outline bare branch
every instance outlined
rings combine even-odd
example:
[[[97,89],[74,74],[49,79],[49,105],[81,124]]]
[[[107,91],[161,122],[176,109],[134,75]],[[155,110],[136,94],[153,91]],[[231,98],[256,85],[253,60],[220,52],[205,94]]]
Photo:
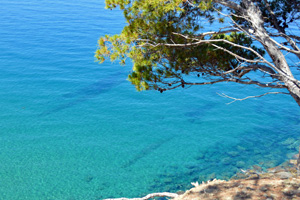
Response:
[[[272,11],[270,6],[267,0],[264,0],[264,2],[268,11],[270,14],[271,15],[271,19],[276,28],[279,32],[282,32],[282,27],[281,29],[278,23],[277,19],[274,12]]]
[[[223,82],[233,82],[248,85],[256,85],[261,87],[270,88],[276,88],[280,89],[285,88],[287,87],[284,85],[279,84],[275,82],[266,83],[258,82],[260,81],[251,80],[247,81],[237,78],[224,78],[219,80],[204,82],[184,82],[181,84],[188,85],[206,85],[218,83]],[[275,83],[277,84],[274,84]]]
[[[252,35],[253,34],[253,30],[249,28],[245,27],[243,27],[236,22],[231,16],[234,16],[238,18],[241,18],[251,23],[251,19],[250,21],[249,17],[238,15],[233,13],[227,14],[225,14],[216,9],[214,10],[219,13],[219,14],[224,16],[225,17],[229,18],[233,23],[234,25],[231,27],[235,27],[237,33],[238,32],[242,32],[244,33],[251,38],[255,40],[260,41],[260,40]]]
[[[275,37],[284,37],[285,35],[290,38],[300,41],[300,36],[298,36],[290,34],[276,33],[269,33],[270,36]]]
[[[197,7],[193,4],[188,0],[186,1],[190,6],[195,7]]]
[[[199,40],[200,37],[201,39],[206,36],[209,35],[216,35],[230,33],[235,32],[239,32],[239,30],[235,29],[227,29],[229,30],[220,31],[222,30],[218,31],[212,31],[199,34],[201,35],[196,35],[192,38],[189,37],[185,35],[179,33],[173,32],[172,33],[172,34],[181,36],[182,37],[187,39],[198,40]]]
[[[296,54],[298,57],[300,54],[300,50],[292,40],[290,38],[290,41],[288,41],[292,46],[294,49],[298,49],[297,50],[293,50],[282,45],[275,40],[270,37],[270,41],[271,40],[277,45],[282,49],[280,50],[284,50],[289,52],[292,53]],[[287,37],[286,39],[288,39]],[[295,45],[292,45],[293,44]]]
[[[248,66],[239,66],[231,70],[226,71],[223,73],[224,75],[228,74],[233,73],[238,70],[242,70],[246,68],[248,68]]]
[[[184,82],[185,85],[207,85],[212,84],[210,85],[217,83],[223,82],[227,82],[229,80],[227,79],[219,79],[221,80],[217,80],[208,82],[194,82],[192,83],[188,82]]]
[[[224,39],[217,39],[201,40],[194,38],[190,38],[187,36],[177,33],[176,34],[181,36],[187,39],[195,40],[199,42],[197,42],[182,44],[176,44],[162,43],[152,44],[148,42],[145,43],[137,46],[143,47],[144,46],[150,46],[155,47],[162,46],[175,47],[179,47],[196,46],[204,43],[209,44],[230,54],[236,57],[237,58],[250,63],[265,63],[271,66],[272,68],[276,69],[276,67],[271,63],[266,60],[266,59],[253,49],[249,47],[247,47],[240,45],[234,43]],[[223,42],[231,45],[237,47],[248,50],[252,52],[260,58],[262,60],[250,60],[242,57],[236,54],[235,54],[228,50],[224,48],[214,44],[211,44],[214,42]]]
[[[300,40],[300,36],[292,35],[288,35],[288,36],[297,40]]]
[[[256,64],[252,64],[250,65],[244,66],[240,66],[235,68],[231,70],[229,70],[223,73],[224,74],[229,74],[235,72],[237,70],[241,70],[245,69],[249,70],[247,69],[255,70],[257,69],[263,72],[264,73],[269,74],[271,76],[275,76],[277,75],[275,71],[271,68],[264,65]]]
[[[274,83],[275,82],[267,83],[260,83],[262,82],[252,80],[246,81],[239,79],[235,78],[231,78],[227,80],[230,82],[234,82],[247,85],[256,85],[261,87],[270,88],[287,88],[285,87],[287,86],[283,85],[277,83],[275,86]]]
[[[284,50],[294,53],[300,58],[300,50],[297,46],[295,42],[288,36],[284,33],[284,29],[282,29],[279,25],[275,15],[273,11],[272,11],[270,6],[267,0],[264,0],[264,1],[266,5],[267,9],[269,12],[272,18],[272,21],[275,26],[275,27],[278,31],[290,44],[293,48],[295,50],[292,50],[283,46],[279,44],[274,40],[273,41]]]
[[[231,99],[233,99],[233,101],[228,103],[225,103],[228,105],[235,102],[236,101],[241,101],[252,98],[257,98],[270,94],[285,94],[290,95],[290,93],[280,92],[268,92],[260,95],[254,96],[248,96],[244,98],[241,99],[237,98],[231,97],[223,93],[221,94],[217,93],[219,96]]]
[[[155,193],[149,194],[144,197],[140,198],[122,198],[124,197],[120,198],[106,199],[103,200],[146,200],[156,197],[164,197],[175,198],[179,195],[175,193],[164,192],[162,193]]]
[[[258,53],[254,50],[252,48],[239,45],[222,39],[223,42],[231,44],[233,46],[239,47],[250,51],[254,53],[260,58],[262,59],[260,60],[250,60],[242,57],[224,48],[214,44],[211,44],[211,45],[228,53],[232,55],[238,59],[243,60],[250,63],[265,63],[271,66],[271,67],[276,69],[276,68],[273,64],[269,62]],[[226,41],[228,42],[225,42]]]
[[[215,2],[220,4],[224,6],[232,9],[236,11],[237,12],[244,12],[244,10],[241,6],[237,4],[232,1],[228,0],[215,0]]]

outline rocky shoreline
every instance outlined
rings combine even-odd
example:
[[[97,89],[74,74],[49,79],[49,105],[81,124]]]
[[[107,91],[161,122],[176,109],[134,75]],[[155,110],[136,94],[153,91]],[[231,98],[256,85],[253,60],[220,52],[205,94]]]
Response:
[[[299,154],[293,156],[293,159],[287,161],[276,167],[270,168],[265,171],[259,166],[253,166],[252,169],[244,170],[240,173],[238,173],[228,181],[215,179],[211,181],[201,183],[195,182],[191,183],[194,187],[186,192],[170,193],[166,192],[149,194],[141,198],[134,198],[130,199],[126,198],[110,199],[105,200],[146,200],[155,198],[162,199],[169,198],[173,200],[248,200],[300,200],[300,177],[297,171],[297,159],[299,158]]]
[[[209,181],[201,184],[196,183],[192,183],[195,187],[178,196],[173,200],[242,200],[246,199],[263,200],[283,200],[287,199],[300,200],[300,179],[296,165],[299,154],[296,154],[291,160],[287,161],[276,167],[270,168],[265,171],[260,166],[253,166],[252,169],[246,170],[236,174],[231,180],[227,181],[214,179],[213,181]]]
[[[294,154],[299,151],[300,138],[288,138],[281,142],[276,143],[276,145],[281,145],[285,148],[291,150],[289,153],[285,154],[288,160],[276,166],[275,162],[272,160],[265,162],[261,162],[257,160],[258,165],[253,165],[249,167],[248,163],[242,161],[238,161],[239,156],[246,154],[246,149],[239,145],[231,151],[226,152],[216,151],[223,155],[223,159],[216,161],[229,169],[236,168],[236,172],[229,177],[224,175],[217,179],[215,173],[209,173],[204,176],[200,176],[198,180],[192,184],[194,188],[180,189],[184,186],[173,186],[180,190],[174,190],[174,188],[166,189],[166,191],[179,191],[175,193],[164,192],[148,194],[141,198],[129,198],[108,199],[111,200],[145,200],[155,198],[163,199],[170,198],[174,200],[241,200],[245,199],[264,200],[283,200],[287,199],[300,200],[300,175],[297,169],[297,159],[299,158],[299,154]],[[190,170],[187,175],[199,173],[203,169],[199,169],[199,165],[193,165],[186,168]],[[169,177],[165,175],[157,182],[172,184],[173,177],[172,175]],[[211,159],[211,155],[203,153],[198,155],[197,160],[201,160]],[[243,168],[248,166],[248,170],[243,170]],[[153,188],[158,188],[157,185],[153,185]],[[202,179],[210,181],[203,182]],[[181,174],[182,177],[187,174]],[[256,150],[254,146],[252,150]],[[268,155],[264,156],[268,158]],[[201,184],[197,182],[202,182]]]

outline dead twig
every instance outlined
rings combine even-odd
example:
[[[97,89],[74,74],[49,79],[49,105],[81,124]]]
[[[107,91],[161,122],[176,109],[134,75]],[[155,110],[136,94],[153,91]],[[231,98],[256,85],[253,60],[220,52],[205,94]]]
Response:
[[[179,195],[175,193],[163,192],[161,193],[153,193],[149,194],[144,197],[140,198],[123,198],[125,197],[120,198],[106,199],[103,200],[146,200],[156,197],[165,197],[174,198],[178,196]]]
[[[236,101],[241,101],[251,98],[257,98],[270,94],[288,94],[290,93],[280,92],[268,92],[260,95],[254,96],[248,96],[244,98],[237,98],[231,97],[223,93],[221,94],[217,93],[219,96],[231,99],[233,99],[233,101],[228,103],[225,103],[228,105],[235,102]]]

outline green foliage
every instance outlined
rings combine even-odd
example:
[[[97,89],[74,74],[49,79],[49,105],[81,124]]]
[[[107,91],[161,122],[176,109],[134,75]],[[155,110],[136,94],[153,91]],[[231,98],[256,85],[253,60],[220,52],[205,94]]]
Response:
[[[196,76],[204,78],[214,76],[218,76],[218,73],[238,67],[240,63],[235,57],[223,50],[215,47],[210,43],[203,43],[196,45],[188,45],[174,46],[166,44],[186,44],[198,42],[191,38],[196,37],[203,40],[212,39],[223,39],[234,43],[253,48],[263,55],[263,50],[257,48],[252,45],[252,40],[243,33],[216,34],[208,36],[202,36],[200,31],[204,29],[203,26],[207,21],[210,23],[223,23],[224,19],[218,15],[217,10],[222,10],[222,8],[214,4],[212,0],[196,0],[188,2],[185,0],[171,0],[167,1],[159,0],[106,0],[106,8],[111,9],[118,7],[123,11],[127,23],[120,35],[106,36],[100,38],[98,44],[98,48],[95,54],[96,59],[101,63],[108,57],[112,61],[120,60],[120,64],[125,64],[127,58],[131,59],[133,65],[132,72],[128,77],[129,81],[136,86],[138,91],[152,89],[162,91],[180,86],[184,87],[183,78],[187,76]],[[220,47],[249,59],[255,59],[256,55],[247,50],[236,47],[224,42],[214,42]],[[237,69],[236,73],[241,72]]]

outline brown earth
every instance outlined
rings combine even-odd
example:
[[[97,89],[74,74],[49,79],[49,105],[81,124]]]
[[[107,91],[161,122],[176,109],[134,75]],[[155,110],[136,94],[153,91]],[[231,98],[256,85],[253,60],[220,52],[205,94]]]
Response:
[[[205,183],[200,184],[196,183],[192,183],[195,187],[178,196],[173,200],[244,200],[248,199],[259,200],[300,200],[300,177],[297,173],[296,166],[296,160],[290,160],[277,167],[271,168],[264,172],[258,166],[254,166],[252,170],[243,171],[228,181],[220,180],[215,180]]]

